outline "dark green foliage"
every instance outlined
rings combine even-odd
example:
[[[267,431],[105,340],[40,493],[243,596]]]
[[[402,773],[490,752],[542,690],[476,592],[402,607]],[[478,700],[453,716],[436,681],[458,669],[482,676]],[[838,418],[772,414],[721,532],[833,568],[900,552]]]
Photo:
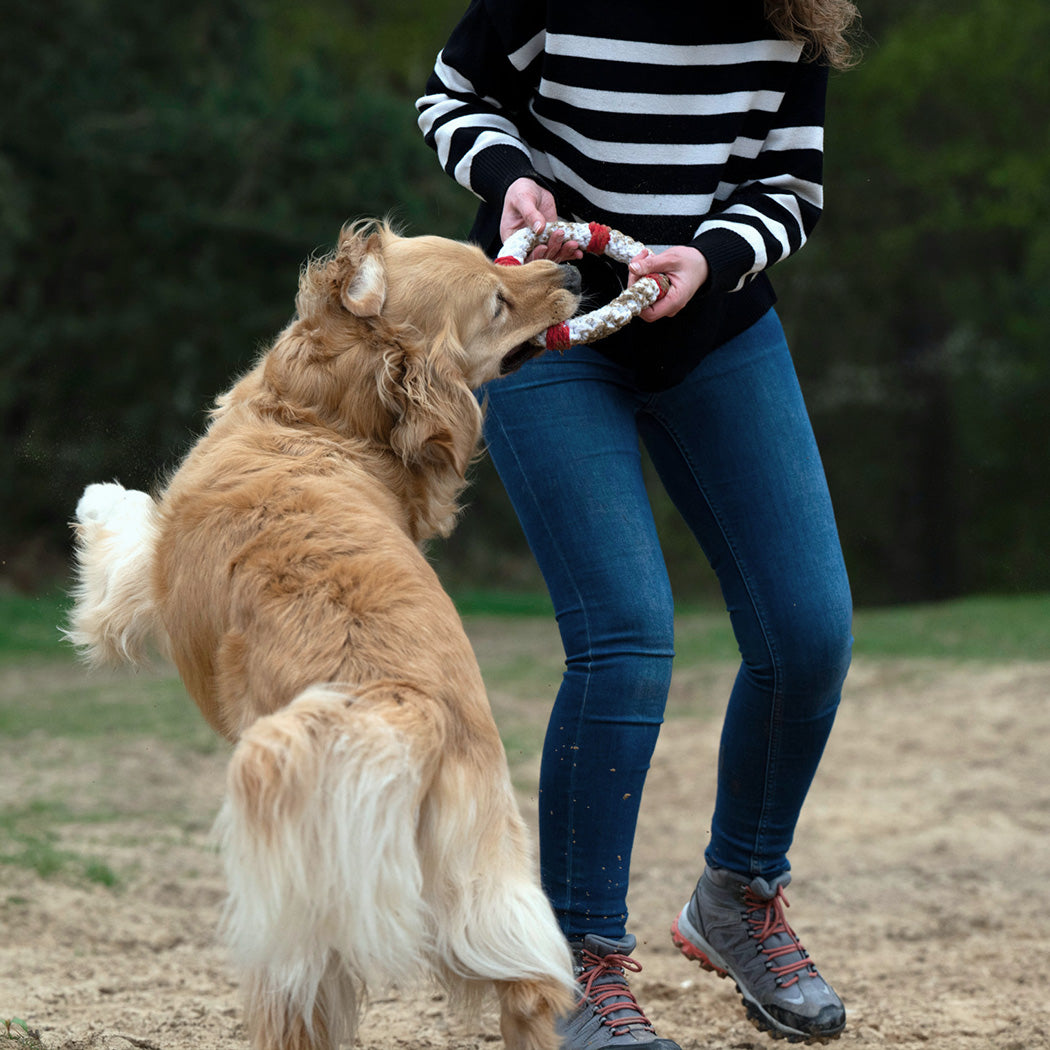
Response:
[[[245,0],[153,6],[118,0],[60,0],[53,6],[18,3],[0,33],[0,83],[5,101],[0,122],[0,348],[0,425],[8,454],[0,464],[1,536],[5,547],[30,534],[64,542],[65,522],[85,481],[118,476],[127,485],[147,487],[190,443],[207,404],[291,315],[299,267],[311,252],[329,247],[348,218],[389,213],[412,229],[462,234],[471,208],[466,196],[441,174],[415,128],[412,99],[373,79],[352,77],[306,35],[299,51],[282,51],[266,6]]]
[[[1050,30],[1050,8],[1038,0],[999,5],[993,0],[972,0],[964,5],[927,2],[879,13],[877,37],[860,69],[833,79],[828,131],[827,210],[811,246],[775,275],[829,473],[859,599],[869,601],[932,598],[991,589],[1037,590],[1050,584],[1050,553],[1042,539],[1050,529],[1050,416],[1046,409],[1050,386],[1050,199],[1044,189],[1050,180],[1050,84],[1042,71]]]
[[[343,221],[390,212],[411,231],[464,236],[474,200],[443,175],[418,134],[412,103],[465,0],[189,1],[176,7],[115,0],[15,1],[5,9],[0,44],[0,377],[0,575],[26,584],[41,574],[18,574],[19,552],[65,558],[68,519],[85,482],[110,478],[147,488],[180,456],[201,426],[206,407],[291,315],[298,270],[309,253],[330,247]],[[826,213],[810,245],[773,274],[829,474],[859,603],[1050,586],[1048,412],[1050,346],[1050,83],[1044,71],[1050,12],[1044,1],[883,0],[864,7],[869,40],[861,67],[831,80]],[[483,464],[461,530],[433,553],[455,582],[539,584],[494,471]],[[711,591],[711,573],[656,485],[653,499],[680,594]]]

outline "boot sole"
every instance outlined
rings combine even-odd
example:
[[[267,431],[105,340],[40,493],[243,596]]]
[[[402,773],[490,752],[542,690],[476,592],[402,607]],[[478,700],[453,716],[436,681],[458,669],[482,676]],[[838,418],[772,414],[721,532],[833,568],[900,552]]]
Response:
[[[714,963],[710,957],[682,934],[679,927],[680,914],[671,925],[671,935],[674,944],[685,958],[698,963],[703,970],[713,973],[721,979],[731,978],[746,1009],[748,1021],[759,1030],[768,1034],[774,1039],[782,1039],[790,1043],[813,1045],[820,1045],[835,1041],[845,1029],[845,1022],[838,1029],[812,1034],[786,1027],[771,1016],[756,1002],[747,995],[740,983],[730,971]]]

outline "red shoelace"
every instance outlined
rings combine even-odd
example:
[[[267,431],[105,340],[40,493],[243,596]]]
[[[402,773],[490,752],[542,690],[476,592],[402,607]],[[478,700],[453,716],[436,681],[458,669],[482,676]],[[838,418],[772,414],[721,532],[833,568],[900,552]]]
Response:
[[[775,974],[780,987],[788,987],[798,982],[803,970],[809,970],[811,977],[818,974],[807,953],[786,919],[784,909],[790,906],[780,886],[772,899],[764,899],[756,895],[750,888],[745,891],[744,902],[747,908],[747,920],[751,928],[750,935],[760,944],[760,949],[770,961],[770,971]],[[778,933],[787,936],[787,941],[779,946],[766,946],[765,942]],[[796,953],[800,958],[780,965],[771,965],[776,960]]]
[[[583,995],[592,1005],[603,1023],[610,1027],[615,1036],[627,1034],[632,1027],[642,1027],[653,1033],[655,1028],[642,1011],[628,985],[623,970],[639,973],[643,966],[627,955],[613,953],[599,957],[584,948],[581,955],[583,969],[578,979],[583,991]],[[611,1016],[621,1013],[625,1016]]]

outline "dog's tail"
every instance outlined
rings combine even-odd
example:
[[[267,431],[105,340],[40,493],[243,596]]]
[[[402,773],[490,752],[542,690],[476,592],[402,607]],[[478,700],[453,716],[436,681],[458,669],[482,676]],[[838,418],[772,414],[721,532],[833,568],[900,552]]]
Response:
[[[130,662],[138,665],[146,662],[152,647],[167,655],[167,637],[158,619],[152,578],[157,534],[157,505],[147,493],[125,489],[117,483],[89,484],[77,505],[75,527],[75,570],[74,605],[64,635],[91,664]]]
[[[230,890],[223,930],[246,990],[255,1046],[278,1047],[336,1046],[351,1040],[366,992],[404,985],[434,971],[465,999],[483,982],[517,982],[510,995],[529,996],[529,1011],[557,1009],[570,1001],[571,963],[548,905],[508,830],[520,821],[509,785],[492,808],[477,785],[452,800],[448,769],[462,764],[448,755],[455,732],[446,708],[406,684],[389,683],[361,694],[341,685],[311,686],[282,710],[258,720],[242,735],[230,759],[226,798],[216,824]],[[512,858],[497,861],[481,841],[495,838]],[[442,816],[432,812],[438,794]]]
[[[398,700],[358,700],[349,689],[320,685],[307,690],[286,707],[253,723],[237,743],[227,773],[227,795],[216,825],[227,874],[229,894],[223,931],[247,990],[249,1021],[265,1030],[254,1034],[259,1045],[290,1046],[313,1045],[321,1029],[334,1047],[351,1038],[366,986],[394,985],[413,976],[425,954],[428,923],[422,900],[422,874],[416,848],[416,831],[427,758],[443,738],[439,726],[420,724],[417,704],[409,717],[398,717]]]

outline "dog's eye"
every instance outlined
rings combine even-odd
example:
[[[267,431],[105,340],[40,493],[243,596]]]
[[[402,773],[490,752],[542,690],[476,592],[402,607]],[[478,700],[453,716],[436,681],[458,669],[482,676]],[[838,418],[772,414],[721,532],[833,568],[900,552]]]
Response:
[[[497,291],[496,298],[496,305],[495,316],[498,316],[504,309],[511,310],[513,309],[513,303],[506,297],[502,291]]]

